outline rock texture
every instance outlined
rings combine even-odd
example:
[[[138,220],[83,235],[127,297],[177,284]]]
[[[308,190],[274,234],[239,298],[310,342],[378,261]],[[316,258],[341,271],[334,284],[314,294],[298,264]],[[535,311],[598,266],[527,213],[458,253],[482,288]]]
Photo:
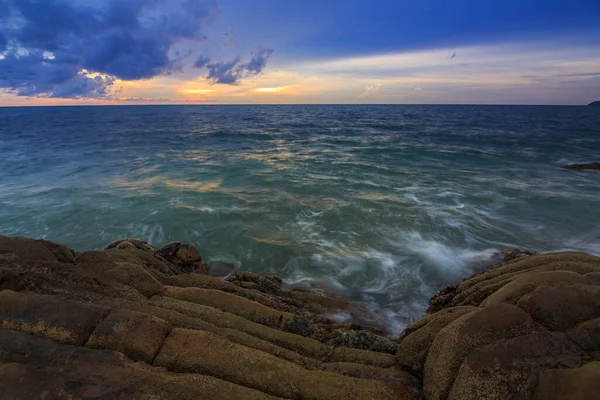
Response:
[[[395,365],[396,342],[377,329],[351,323],[339,325],[322,315],[344,312],[364,319],[374,318],[364,306],[318,293],[282,290],[280,278],[237,272],[224,281],[205,274],[208,269],[193,246],[175,242],[158,249],[139,239],[123,239],[112,242],[103,249],[79,253],[48,241],[0,237],[0,389],[3,399],[63,398],[76,399],[349,399],[417,399],[421,397],[420,381]]]
[[[600,391],[600,287],[600,258],[577,252],[565,252],[519,257],[481,274],[475,275],[458,284],[441,289],[430,302],[431,315],[412,324],[403,333],[396,356],[397,366],[422,379],[424,399],[472,400],[479,399],[595,399]]]
[[[224,281],[210,275],[195,247],[175,242],[158,249],[138,239],[115,240],[104,249],[78,253],[49,241],[0,237],[0,392],[3,399],[396,399],[468,400],[483,399],[593,399],[600,393],[600,258],[575,252],[534,255],[516,250],[505,252],[503,264],[440,290],[430,302],[431,314],[408,326],[398,341],[386,336],[384,323],[361,305],[304,288],[285,290],[279,277],[232,271]],[[354,322],[338,324],[325,316],[341,312],[351,315]]]

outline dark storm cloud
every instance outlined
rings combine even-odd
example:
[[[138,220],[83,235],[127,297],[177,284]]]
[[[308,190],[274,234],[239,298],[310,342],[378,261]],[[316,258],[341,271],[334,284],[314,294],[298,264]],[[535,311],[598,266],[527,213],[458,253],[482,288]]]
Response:
[[[239,56],[228,62],[211,63],[206,65],[208,72],[206,78],[215,83],[234,85],[238,84],[240,80],[260,74],[265,67],[267,61],[273,52],[273,49],[259,49],[256,53],[252,54],[250,61],[243,63]]]
[[[114,77],[99,77],[91,78],[80,72],[80,68],[76,64],[48,59],[40,51],[22,55],[11,53],[7,54],[4,59],[0,59],[0,87],[13,90],[20,96],[34,96],[78,98],[83,97],[104,97],[107,93],[107,89],[113,85]]]
[[[104,97],[116,78],[130,80],[146,79],[172,72],[181,68],[180,54],[170,54],[174,45],[184,40],[199,41],[205,38],[201,32],[204,24],[216,8],[215,0],[188,0],[177,2],[168,1],[170,11],[162,13],[158,12],[160,0],[114,0],[102,2],[103,7],[90,7],[59,0],[0,0],[0,52],[0,87],[24,96],[65,97]],[[81,70],[103,74],[109,78],[88,78]]]

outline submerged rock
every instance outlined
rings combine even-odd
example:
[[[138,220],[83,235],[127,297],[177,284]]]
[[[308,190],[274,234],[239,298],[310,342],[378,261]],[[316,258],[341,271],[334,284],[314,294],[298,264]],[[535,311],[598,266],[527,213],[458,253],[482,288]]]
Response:
[[[592,162],[594,163],[579,164],[575,164],[565,165],[564,168],[574,170],[580,171],[585,170],[600,170],[600,162]]]

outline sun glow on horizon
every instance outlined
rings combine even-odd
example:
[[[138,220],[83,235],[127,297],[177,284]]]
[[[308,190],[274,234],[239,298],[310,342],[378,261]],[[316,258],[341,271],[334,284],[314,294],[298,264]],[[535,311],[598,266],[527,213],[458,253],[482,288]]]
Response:
[[[185,89],[180,91],[182,92],[180,93],[187,94],[204,94],[216,92],[212,89]]]
[[[255,92],[264,93],[276,93],[285,91],[289,86],[282,86],[280,87],[274,87],[258,88],[254,89]]]

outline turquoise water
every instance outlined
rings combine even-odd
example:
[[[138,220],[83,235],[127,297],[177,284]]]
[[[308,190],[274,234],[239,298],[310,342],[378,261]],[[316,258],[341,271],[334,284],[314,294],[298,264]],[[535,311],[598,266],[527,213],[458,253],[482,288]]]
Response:
[[[433,106],[150,106],[118,107],[1,108],[0,117],[0,234],[46,238],[82,250],[99,247],[119,237],[139,237],[159,246],[174,239],[195,244],[206,260],[233,262],[240,269],[279,274],[289,284],[309,279],[347,297],[363,301],[384,316],[394,333],[423,313],[430,295],[441,286],[473,273],[473,265],[490,257],[495,250],[514,246],[541,251],[579,249],[600,255],[600,173],[562,170],[562,163],[600,161],[600,112],[583,107]]]

